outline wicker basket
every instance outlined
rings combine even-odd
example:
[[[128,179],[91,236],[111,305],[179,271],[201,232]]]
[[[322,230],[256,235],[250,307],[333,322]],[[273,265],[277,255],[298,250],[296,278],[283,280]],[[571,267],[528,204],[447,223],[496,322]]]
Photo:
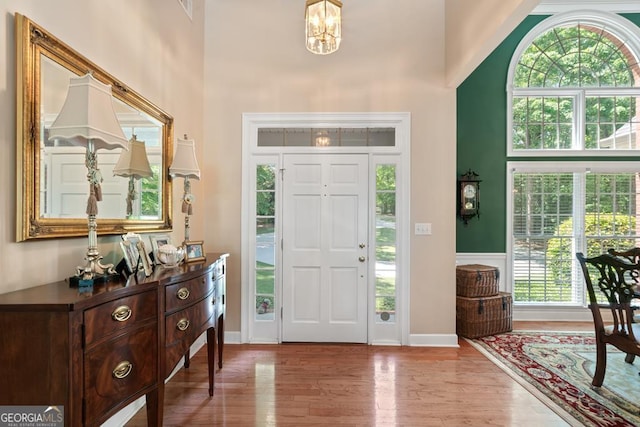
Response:
[[[493,296],[498,295],[499,289],[499,271],[496,267],[478,264],[470,264],[468,265],[460,265],[456,267],[456,292],[458,296],[471,297],[476,297]]]
[[[477,298],[457,297],[456,316],[456,330],[458,335],[469,338],[477,338],[494,334],[511,331],[512,329],[512,296],[508,293],[500,293],[495,296]]]

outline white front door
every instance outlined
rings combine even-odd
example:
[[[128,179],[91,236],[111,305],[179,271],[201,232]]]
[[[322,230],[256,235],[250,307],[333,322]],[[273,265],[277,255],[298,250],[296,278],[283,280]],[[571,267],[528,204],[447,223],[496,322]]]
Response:
[[[368,235],[367,217],[368,155],[351,155],[314,154],[310,155],[284,155],[283,196],[283,282],[282,341],[367,343],[367,251]]]

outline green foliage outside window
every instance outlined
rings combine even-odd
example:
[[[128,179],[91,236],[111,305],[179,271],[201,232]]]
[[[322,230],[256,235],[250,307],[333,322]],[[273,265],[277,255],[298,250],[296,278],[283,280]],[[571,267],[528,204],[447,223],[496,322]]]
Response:
[[[258,216],[273,216],[275,213],[275,169],[273,165],[258,165],[256,169],[257,198],[256,201],[257,206],[256,209]]]
[[[585,219],[585,235],[587,239],[587,256],[595,256],[603,253],[610,249],[622,250],[632,248],[635,244],[635,238],[636,224],[635,217],[622,214],[603,213],[596,215],[588,215]],[[574,256],[572,249],[572,238],[550,238],[546,251],[547,266],[553,275],[553,281],[560,286],[566,286],[571,284],[571,262]],[[573,232],[573,219],[568,219],[559,225],[556,236],[571,236]]]
[[[160,166],[156,164],[151,166],[153,174],[151,177],[146,177],[141,180],[141,215],[156,218],[160,216],[160,210],[158,193],[159,195],[161,193],[159,176]]]
[[[556,96],[552,90],[559,88],[634,87],[635,83],[631,67],[618,39],[606,32],[593,27],[570,26],[554,28],[537,37],[521,56],[515,71],[513,83],[515,88],[540,88],[551,89],[538,96],[514,95],[512,107],[513,127],[513,149],[573,149],[574,114],[575,108],[573,97],[568,95]],[[587,96],[585,116],[586,124],[584,143],[586,149],[600,149],[599,142],[610,137],[621,127],[636,115],[636,98],[632,96]]]
[[[377,196],[376,206],[379,213],[385,215],[395,215],[396,203],[396,197],[395,193],[396,183],[396,165],[378,165],[376,169],[376,198]]]

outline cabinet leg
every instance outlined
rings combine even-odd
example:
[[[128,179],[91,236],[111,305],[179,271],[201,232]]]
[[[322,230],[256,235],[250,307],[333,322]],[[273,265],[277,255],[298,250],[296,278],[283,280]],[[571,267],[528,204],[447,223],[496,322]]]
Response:
[[[147,423],[148,427],[155,427],[163,425],[163,413],[164,391],[164,383],[152,391],[146,394],[146,401]]]
[[[209,395],[213,397],[214,391],[214,376],[215,364],[216,342],[216,333],[215,328],[207,328],[207,348],[208,362],[209,384]]]
[[[224,315],[221,315],[218,319],[217,331],[218,341],[218,366],[221,370],[223,366],[223,360],[224,338]]]

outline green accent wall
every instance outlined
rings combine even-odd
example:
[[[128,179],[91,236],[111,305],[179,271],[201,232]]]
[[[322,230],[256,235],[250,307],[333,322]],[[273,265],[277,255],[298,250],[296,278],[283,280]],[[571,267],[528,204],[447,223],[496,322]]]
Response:
[[[509,64],[514,52],[522,38],[536,25],[548,16],[533,15],[527,17],[474,71],[457,89],[457,171],[458,177],[470,169],[479,174],[480,184],[480,217],[470,219],[467,226],[458,216],[456,231],[456,252],[461,253],[506,253],[506,209],[507,115],[506,82]],[[640,27],[640,14],[624,14],[625,17]],[[456,204],[456,217],[458,208]]]

